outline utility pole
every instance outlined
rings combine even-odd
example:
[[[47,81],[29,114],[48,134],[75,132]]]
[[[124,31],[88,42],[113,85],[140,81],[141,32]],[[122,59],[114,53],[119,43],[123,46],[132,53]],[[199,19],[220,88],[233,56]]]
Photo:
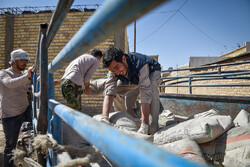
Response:
[[[136,52],[136,19],[134,22],[134,52]]]

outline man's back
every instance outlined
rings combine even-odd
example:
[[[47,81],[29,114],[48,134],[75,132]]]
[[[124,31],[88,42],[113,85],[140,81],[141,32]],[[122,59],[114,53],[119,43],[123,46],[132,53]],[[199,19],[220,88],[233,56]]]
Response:
[[[62,78],[62,79],[66,79],[70,80],[76,84],[80,86],[83,85],[83,82],[87,82],[90,80],[91,76],[98,67],[100,63],[100,61],[93,56],[92,55],[84,54],[73,60],[65,70],[65,72]]]

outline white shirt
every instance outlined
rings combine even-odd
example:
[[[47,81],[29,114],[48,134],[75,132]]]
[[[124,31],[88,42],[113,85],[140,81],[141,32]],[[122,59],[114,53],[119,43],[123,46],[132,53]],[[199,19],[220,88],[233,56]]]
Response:
[[[84,82],[89,82],[92,76],[96,70],[99,66],[100,65],[100,61],[92,55],[84,54],[73,60],[65,70],[65,72],[62,78],[63,79],[67,79],[79,86],[83,86],[84,84]]]

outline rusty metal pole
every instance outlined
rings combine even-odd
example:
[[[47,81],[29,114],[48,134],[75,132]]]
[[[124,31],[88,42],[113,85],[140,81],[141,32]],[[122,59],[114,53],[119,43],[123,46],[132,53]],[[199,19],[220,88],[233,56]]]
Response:
[[[38,133],[42,134],[46,134],[48,125],[47,114],[48,116],[48,49],[46,33],[47,31],[48,25],[47,23],[44,23],[40,24],[41,37],[40,50],[40,89],[39,108],[39,112],[37,125],[37,129]],[[39,162],[42,166],[46,166],[46,160],[45,156],[47,154],[41,151],[43,150],[38,150],[38,164]]]
[[[40,24],[41,33],[42,33],[41,39],[40,52],[40,91],[39,112],[37,130],[42,134],[46,134],[48,122],[47,120],[48,104],[48,62],[48,51],[46,34],[47,28],[48,27],[47,23],[44,23]]]

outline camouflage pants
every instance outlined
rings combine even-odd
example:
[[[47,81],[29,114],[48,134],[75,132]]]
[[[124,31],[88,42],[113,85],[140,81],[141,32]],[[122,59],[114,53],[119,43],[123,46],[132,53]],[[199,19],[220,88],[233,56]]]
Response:
[[[81,86],[79,86],[69,80],[65,79],[67,80],[63,80],[61,84],[61,88],[63,96],[66,101],[67,105],[68,106],[79,111],[82,111],[81,104],[81,95],[83,91]]]

